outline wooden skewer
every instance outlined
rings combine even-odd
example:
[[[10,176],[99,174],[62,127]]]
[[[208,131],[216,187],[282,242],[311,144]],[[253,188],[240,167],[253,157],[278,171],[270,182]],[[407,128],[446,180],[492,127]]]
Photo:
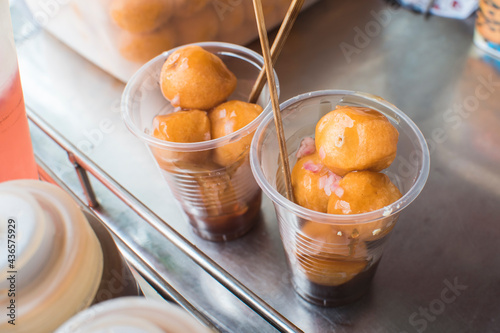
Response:
[[[278,58],[282,50],[286,40],[299,13],[303,6],[304,0],[292,0],[292,1],[283,21],[277,34],[274,41],[270,51],[273,65],[275,65]],[[249,103],[256,103],[257,100],[265,84],[266,73],[264,67],[261,71],[253,87],[248,100]]]
[[[293,202],[294,201],[293,190],[291,183],[291,177],[285,138],[283,128],[277,90],[268,40],[261,0],[253,0],[254,7],[258,30],[264,59],[266,76],[269,83],[270,94],[274,116],[274,120],[277,131],[280,151],[280,158],[284,177],[287,199]]]

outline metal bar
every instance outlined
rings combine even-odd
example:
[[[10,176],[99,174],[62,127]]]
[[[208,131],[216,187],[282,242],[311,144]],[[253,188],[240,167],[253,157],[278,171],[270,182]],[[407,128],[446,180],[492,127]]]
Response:
[[[135,242],[129,239],[117,229],[112,226],[112,223],[107,223],[108,219],[100,212],[97,209],[88,207],[83,200],[49,169],[39,156],[36,156],[36,161],[38,165],[42,180],[52,183],[59,186],[74,198],[77,203],[86,208],[88,212],[94,216],[112,235],[116,244],[119,248],[121,253],[130,264],[152,285],[163,298],[173,301],[195,317],[206,326],[213,330],[218,331],[217,327],[202,313],[198,310],[174,288],[160,275],[155,271],[150,262],[144,260],[140,250]]]
[[[74,167],[81,185],[87,202],[88,207],[94,208],[99,206],[95,193],[88,177],[87,171],[83,168],[81,166],[77,161],[73,153],[68,151],[68,157],[70,161]]]
[[[196,317],[197,320],[215,332],[221,332],[221,330],[209,319],[172,287],[161,275],[156,272],[152,266],[148,263],[143,262],[142,258],[135,253],[135,250],[131,249],[126,243],[119,241],[117,244],[121,252],[125,258],[141,275],[148,283],[154,287],[163,298],[167,299],[169,298],[191,314]]]
[[[234,277],[196,247],[159,217],[118,183],[110,176],[83,154],[60,134],[36,114],[31,109],[27,108],[27,114],[31,121],[55,142],[65,150],[73,154],[76,162],[91,174],[114,194],[154,228],[214,278],[243,302],[281,332],[302,332],[301,330],[241,283]]]

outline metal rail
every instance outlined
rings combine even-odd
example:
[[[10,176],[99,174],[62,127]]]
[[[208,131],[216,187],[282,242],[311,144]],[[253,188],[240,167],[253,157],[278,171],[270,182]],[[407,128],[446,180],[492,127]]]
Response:
[[[42,160],[39,156],[36,156],[36,161],[39,168],[39,172],[41,179],[57,185],[71,195],[80,206],[85,207],[86,211],[102,224],[113,236],[114,240],[120,251],[126,260],[149,284],[153,286],[156,290],[164,299],[173,301],[195,317],[206,326],[213,330],[217,330],[217,328],[204,314],[199,311],[174,288],[159,274],[153,268],[152,263],[142,257],[136,243],[126,238],[118,229],[113,227],[112,223],[107,222],[108,218],[97,209],[93,207],[88,207],[83,200],[58,177],[49,168]]]
[[[71,162],[76,168],[90,209],[95,206],[95,197],[90,183],[87,178],[87,172],[91,174],[115,195],[132,209],[138,215],[142,218],[185,254],[189,257],[222,285],[269,323],[281,332],[302,332],[302,331],[240,282],[165,222],[124,188],[109,175],[78,150],[73,144],[69,142],[56,130],[29,108],[27,108],[28,117],[34,124],[63,149],[67,152]]]

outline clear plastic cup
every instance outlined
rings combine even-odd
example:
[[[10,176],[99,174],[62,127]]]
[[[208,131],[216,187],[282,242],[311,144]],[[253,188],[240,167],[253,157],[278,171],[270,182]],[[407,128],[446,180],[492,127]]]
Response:
[[[297,159],[295,154],[303,137],[314,136],[316,124],[322,116],[334,109],[338,105],[349,105],[367,107],[377,110],[384,114],[399,131],[399,137],[397,157],[390,167],[384,171],[403,194],[402,198],[387,207],[367,213],[351,215],[335,215],[317,212],[300,206],[286,199],[285,190],[279,159],[279,148],[272,114],[266,116],[257,130],[252,143],[250,156],[252,170],[259,185],[274,204],[283,243],[292,275],[292,282],[297,293],[312,303],[325,306],[336,306],[346,304],[357,300],[367,292],[383,252],[384,247],[391,231],[398,219],[400,212],[416,198],[425,184],[429,171],[429,153],[424,137],[411,119],[393,105],[381,98],[373,95],[351,91],[335,90],[326,90],[304,94],[291,99],[281,105],[282,116],[290,163],[293,168]]]
[[[127,127],[148,146],[172,192],[186,214],[194,232],[202,238],[213,241],[224,241],[236,238],[248,232],[259,219],[261,192],[253,177],[249,163],[249,149],[253,133],[269,110],[266,106],[270,104],[269,92],[265,86],[257,103],[267,110],[263,112],[252,122],[234,133],[218,139],[194,143],[180,143],[163,141],[152,136],[153,119],[158,115],[174,112],[174,108],[170,104],[163,96],[158,83],[162,66],[169,55],[180,48],[176,48],[162,54],[144,65],[131,79],[126,86],[122,100],[122,112]],[[193,43],[218,56],[236,76],[238,83],[235,91],[228,100],[247,100],[253,85],[263,65],[263,58],[252,50],[236,45],[219,42]],[[233,164],[223,167],[213,161],[212,154],[219,146],[242,151]]]
[[[142,297],[123,297],[96,305],[78,314],[69,320],[56,330],[55,333],[106,333],[121,332],[150,333],[208,333],[213,332],[200,324],[180,307],[164,302],[150,300]]]

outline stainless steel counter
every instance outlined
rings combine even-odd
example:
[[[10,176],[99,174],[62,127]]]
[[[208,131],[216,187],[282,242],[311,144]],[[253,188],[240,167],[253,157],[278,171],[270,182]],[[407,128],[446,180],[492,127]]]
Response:
[[[462,21],[433,17],[428,19],[403,9],[392,9],[383,1],[360,0],[356,1],[322,0],[300,15],[276,68],[280,80],[282,101],[306,91],[337,88],[364,91],[382,96],[408,114],[421,129],[429,143],[431,154],[431,172],[427,184],[419,198],[403,213],[392,235],[369,294],[356,304],[339,308],[321,308],[308,304],[292,291],[272,205],[268,198],[263,201],[261,223],[242,239],[225,243],[213,243],[201,240],[191,232],[147,150],[124,126],[119,113],[119,101],[124,85],[42,31],[34,34],[19,46],[20,63],[26,102],[31,112],[58,131],[64,139],[155,213],[189,242],[290,322],[289,331],[320,332],[500,332],[500,137],[500,61],[487,57],[472,44],[473,19]],[[161,280],[169,284],[174,293],[191,312],[210,323],[221,332],[273,332],[277,329],[236,297],[182,251],[97,181],[91,177],[100,206],[96,211],[127,246],[135,250]],[[65,152],[34,125],[32,134],[37,156],[71,189],[82,196],[80,185]],[[257,51],[260,45],[255,41],[249,46]]]

